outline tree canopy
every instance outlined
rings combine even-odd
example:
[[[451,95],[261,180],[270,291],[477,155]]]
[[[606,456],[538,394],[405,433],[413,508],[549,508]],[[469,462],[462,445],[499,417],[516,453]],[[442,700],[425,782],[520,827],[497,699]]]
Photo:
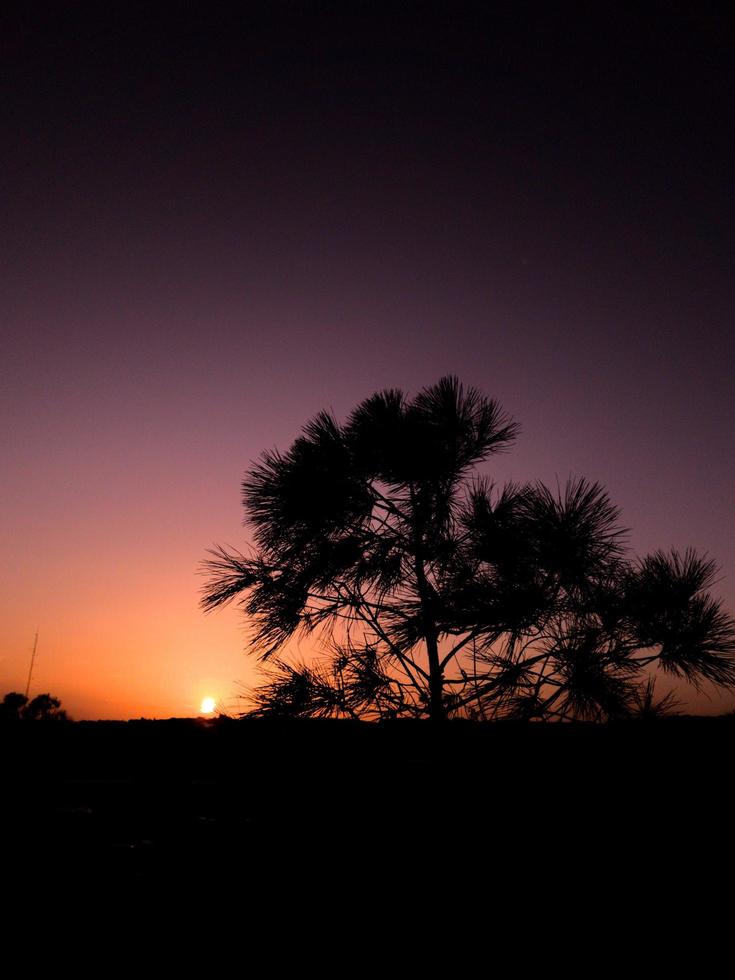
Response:
[[[342,425],[326,411],[311,419],[287,452],[266,451],[242,481],[243,501],[254,542],[247,554],[217,546],[205,563],[208,579],[202,602],[206,611],[237,600],[250,624],[250,648],[263,661],[264,681],[250,693],[255,715],[364,718],[449,717],[604,720],[655,707],[652,684],[656,669],[694,684],[735,685],[735,623],[708,592],[717,572],[714,562],[692,550],[654,553],[639,559],[628,555],[618,512],[602,486],[577,477],[555,492],[540,483],[496,485],[475,473],[476,465],[511,446],[519,429],[496,401],[448,376],[411,398],[395,389],[378,392],[358,405]],[[315,637],[309,660],[289,658],[286,649],[293,638]]]
[[[46,693],[42,693],[29,700],[27,696],[18,692],[8,692],[0,703],[0,721],[64,721],[69,720],[66,711],[61,708],[61,700]]]

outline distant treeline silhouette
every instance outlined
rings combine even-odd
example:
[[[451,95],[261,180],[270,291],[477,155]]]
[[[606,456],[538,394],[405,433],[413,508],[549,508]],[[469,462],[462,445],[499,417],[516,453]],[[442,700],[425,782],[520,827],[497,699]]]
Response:
[[[513,444],[519,429],[494,400],[448,376],[411,399],[397,389],[378,392],[357,406],[343,425],[325,411],[312,418],[287,452],[267,451],[243,480],[243,499],[255,546],[246,554],[217,546],[205,564],[209,579],[201,602],[206,611],[238,600],[251,626],[251,648],[264,663],[264,682],[249,692],[251,714],[290,717],[544,719],[604,720],[634,715],[655,716],[675,707],[672,695],[656,700],[654,671],[695,684],[735,685],[735,622],[708,592],[717,572],[714,562],[692,550],[654,553],[639,559],[627,556],[619,514],[601,485],[577,477],[555,492],[540,483],[497,485],[472,473],[476,465]],[[310,636],[319,640],[309,662],[285,655],[289,640]]]
[[[47,693],[39,694],[30,700],[23,694],[16,692],[8,692],[0,704],[0,722],[39,721],[69,721],[67,713],[61,706],[61,701]]]

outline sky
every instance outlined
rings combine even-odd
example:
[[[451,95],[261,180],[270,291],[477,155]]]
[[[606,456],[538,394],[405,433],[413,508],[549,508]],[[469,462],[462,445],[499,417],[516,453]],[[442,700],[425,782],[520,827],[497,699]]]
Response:
[[[204,695],[238,711],[238,693],[257,676],[235,608],[205,616],[199,608],[202,561],[213,544],[246,547],[239,482],[264,449],[287,448],[310,416],[327,407],[340,417],[377,389],[396,386],[412,393],[450,373],[499,401],[523,430],[513,451],[485,468],[498,479],[565,481],[572,474],[599,480],[620,507],[633,554],[691,545],[715,558],[722,570],[715,592],[735,614],[733,297],[733,18],[714,5],[679,15],[666,4],[642,13],[593,5],[594,13],[519,4],[131,4],[8,4],[0,23],[0,319],[0,692],[25,689],[34,634],[40,638],[31,692],[51,691],[76,719],[195,715]],[[689,699],[692,710],[714,713],[735,709],[735,696],[706,693]]]

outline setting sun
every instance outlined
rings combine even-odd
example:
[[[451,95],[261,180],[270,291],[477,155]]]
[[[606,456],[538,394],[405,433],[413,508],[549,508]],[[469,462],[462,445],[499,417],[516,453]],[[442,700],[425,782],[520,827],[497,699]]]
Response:
[[[200,712],[203,714],[209,714],[215,711],[216,702],[213,697],[206,697],[202,699],[200,707]]]

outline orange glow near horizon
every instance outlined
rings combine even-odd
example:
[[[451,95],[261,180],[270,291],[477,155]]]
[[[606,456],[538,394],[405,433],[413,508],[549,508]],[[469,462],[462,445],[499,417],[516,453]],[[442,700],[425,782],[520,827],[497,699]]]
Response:
[[[118,536],[111,549],[120,559],[92,569],[89,552],[82,547],[63,552],[64,542],[52,540],[38,567],[29,559],[11,586],[0,651],[0,696],[11,690],[25,692],[35,629],[39,630],[38,650],[30,687],[30,696],[46,691],[59,698],[72,719],[108,719],[194,717],[201,713],[202,697],[212,697],[223,710],[236,712],[242,685],[253,682],[253,663],[244,653],[244,635],[235,609],[205,617],[198,606],[200,580],[196,573],[200,553],[171,560],[172,541],[167,541],[159,553],[169,557],[159,563],[154,555],[156,541],[144,543],[148,530],[139,527],[133,537],[142,542],[137,562]]]
[[[0,655],[0,696],[11,690],[25,692],[35,629],[39,630],[38,654],[34,665],[30,696],[46,691],[61,699],[63,706],[74,720],[188,717],[211,713],[203,699],[214,699],[214,708],[231,715],[243,710],[242,687],[257,682],[257,662],[246,654],[242,614],[235,606],[204,616],[198,604],[202,579],[198,572],[209,541],[228,538],[209,513],[220,505],[223,519],[235,525],[240,516],[231,481],[223,480],[222,501],[206,497],[197,504],[192,491],[180,508],[191,505],[189,540],[182,540],[180,526],[171,515],[170,487],[148,483],[146,497],[129,508],[125,524],[115,512],[117,502],[112,494],[99,500],[76,525],[27,520],[25,551],[3,585],[4,635]],[[716,715],[733,709],[733,695],[712,693],[711,700],[682,685],[679,690],[687,710]],[[105,526],[108,531],[105,560],[97,560]],[[308,657],[311,644],[304,642],[300,653]],[[667,678],[661,677],[661,692],[668,688]]]

